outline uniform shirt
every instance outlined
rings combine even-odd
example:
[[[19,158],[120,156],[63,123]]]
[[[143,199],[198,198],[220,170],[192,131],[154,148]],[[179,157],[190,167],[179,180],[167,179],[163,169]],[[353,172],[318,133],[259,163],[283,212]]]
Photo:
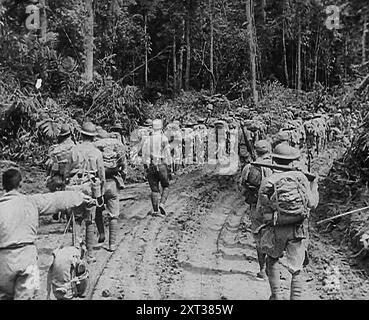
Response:
[[[88,141],[85,141],[73,147],[70,154],[69,160],[66,167],[66,178],[71,177],[78,173],[84,173],[92,172],[97,173],[98,178],[100,179],[102,183],[105,183],[105,173],[103,160],[102,153],[95,147],[93,143]]]
[[[6,248],[11,246],[35,242],[37,235],[38,220],[39,215],[50,214],[73,207],[80,206],[83,202],[84,195],[82,193],[73,191],[64,191],[51,193],[28,195],[24,195],[14,190],[3,195],[0,199],[0,249]]]
[[[142,150],[149,150],[148,154],[144,156],[143,162],[148,165],[152,163],[155,165],[162,163],[169,165],[172,164],[172,160],[169,142],[167,137],[161,132],[157,131],[152,133],[151,135],[146,137],[143,141]]]

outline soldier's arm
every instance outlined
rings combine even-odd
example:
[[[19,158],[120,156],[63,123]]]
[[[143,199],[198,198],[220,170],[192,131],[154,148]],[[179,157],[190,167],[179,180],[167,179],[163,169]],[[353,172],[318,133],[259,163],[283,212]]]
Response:
[[[86,195],[81,192],[71,191],[58,191],[53,193],[37,194],[28,196],[37,209],[40,215],[47,215],[56,213],[63,210],[80,206],[84,203],[88,203],[92,201],[90,197]]]

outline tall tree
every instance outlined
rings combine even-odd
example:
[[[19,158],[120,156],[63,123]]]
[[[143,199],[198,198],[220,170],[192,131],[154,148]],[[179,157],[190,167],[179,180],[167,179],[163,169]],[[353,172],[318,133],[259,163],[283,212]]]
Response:
[[[214,0],[209,0],[209,7],[210,37],[210,90],[211,94],[214,94],[215,87],[214,86],[214,37],[214,23],[213,19],[214,7]]]
[[[84,68],[85,76],[85,81],[90,83],[93,79],[93,51],[94,43],[93,45],[94,25],[94,19],[93,0],[85,0],[86,17],[85,22],[85,45],[84,43],[85,49],[85,70]]]
[[[258,103],[258,93],[256,83],[256,47],[254,33],[253,18],[252,16],[253,0],[246,0],[246,9],[247,23],[247,27],[249,43],[249,50],[251,70],[251,77],[252,95],[254,104],[257,105]]]
[[[40,36],[41,42],[45,43],[47,39],[47,19],[46,4],[46,0],[40,0],[40,27],[41,31]]]

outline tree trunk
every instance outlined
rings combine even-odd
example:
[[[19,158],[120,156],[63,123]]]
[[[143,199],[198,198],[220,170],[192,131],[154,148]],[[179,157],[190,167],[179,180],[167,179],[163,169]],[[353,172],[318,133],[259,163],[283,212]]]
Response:
[[[289,86],[289,76],[288,72],[287,55],[286,45],[285,32],[285,19],[283,19],[282,26],[283,30],[282,31],[282,41],[283,47],[284,63],[284,67],[285,79],[287,87]]]
[[[258,103],[258,93],[256,85],[256,48],[254,36],[253,20],[251,14],[252,10],[253,2],[252,0],[246,0],[246,13],[248,25],[249,47],[250,54],[251,74],[251,81],[252,87],[253,101],[256,106]]]
[[[214,33],[213,18],[214,0],[209,0],[210,23],[210,74],[210,92],[213,96],[215,88],[214,87]]]
[[[314,74],[313,87],[315,88],[317,82],[318,66],[319,49],[320,41],[320,27],[318,27],[317,36],[316,44],[315,49],[314,66]]]
[[[93,79],[93,29],[94,19],[93,4],[93,0],[85,0],[85,7],[87,14],[85,26],[85,81],[90,83]]]
[[[145,87],[147,87],[148,81],[148,45],[147,28],[147,13],[145,10],[144,15],[144,28],[145,46],[145,70],[144,79]]]
[[[301,33],[301,25],[300,16],[298,19],[298,34],[297,61],[297,68],[296,66],[297,72],[297,90],[301,90],[302,86],[302,78],[301,80],[302,73],[301,66],[301,48],[302,44]]]
[[[177,92],[178,88],[177,81],[178,75],[177,70],[177,66],[176,49],[176,36],[174,32],[173,39],[173,49],[172,53],[173,59],[173,84],[174,92]]]
[[[40,29],[41,27],[40,38],[41,42],[44,43],[47,41],[47,23],[46,4],[46,0],[40,0],[40,4],[41,8],[40,13]]]
[[[183,87],[183,69],[184,53],[185,35],[185,21],[183,18],[182,23],[182,36],[181,40],[180,53],[178,69],[178,88],[180,91]]]
[[[191,0],[187,0],[187,9],[186,30],[186,60],[185,81],[185,90],[188,91],[190,87],[190,74],[191,54],[190,31],[191,25]]]
[[[266,20],[266,0],[261,0],[261,8],[262,20],[263,26],[265,26]]]
[[[364,64],[366,61],[366,35],[368,31],[367,28],[367,18],[366,14],[364,14],[363,25],[362,42],[362,63]]]

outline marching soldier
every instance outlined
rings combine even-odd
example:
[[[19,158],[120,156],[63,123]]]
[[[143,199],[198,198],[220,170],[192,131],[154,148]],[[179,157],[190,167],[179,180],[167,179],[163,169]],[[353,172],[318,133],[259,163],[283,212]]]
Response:
[[[102,198],[105,188],[105,171],[102,153],[94,146],[93,142],[97,134],[95,125],[91,122],[86,122],[82,124],[81,133],[82,142],[79,144],[73,147],[66,168],[66,179],[69,184],[68,188],[78,190],[82,188],[83,192],[98,200],[99,206],[103,205]],[[96,260],[92,253],[94,241],[94,229],[93,222],[95,218],[96,208],[95,206],[85,208],[82,213],[82,218],[85,222],[85,240],[87,251],[87,263],[95,262]]]
[[[35,244],[37,237],[37,232],[39,215],[44,215],[53,214],[62,210],[75,207],[92,204],[92,199],[81,192],[67,191],[60,191],[52,193],[27,195],[21,194],[18,190],[20,186],[22,178],[20,171],[17,169],[7,169],[2,176],[2,181],[3,187],[6,193],[0,198],[0,300],[7,300],[11,299],[20,300],[25,300],[34,299],[39,287],[40,282],[39,277],[39,269],[37,265],[38,254]]]
[[[281,290],[279,264],[279,259],[285,254],[287,270],[292,274],[291,284],[290,299],[295,300],[301,299],[301,295],[303,291],[303,286],[302,271],[307,262],[308,228],[308,219],[310,210],[317,207],[319,199],[318,187],[316,179],[310,182],[304,174],[300,171],[294,171],[292,163],[300,158],[300,153],[298,149],[285,145],[280,145],[276,147],[272,156],[273,162],[281,166],[291,167],[291,171],[282,172],[273,169],[273,174],[264,180],[261,184],[258,197],[257,210],[257,214],[263,217],[264,224],[260,231],[260,244],[261,250],[267,254],[266,265],[267,263],[267,273],[271,290],[270,300],[281,300]]]
[[[249,216],[251,223],[251,231],[253,232],[254,240],[256,245],[257,257],[259,265],[259,271],[257,274],[257,278],[263,280],[267,279],[266,272],[266,254],[260,250],[260,234],[259,232],[260,228],[263,224],[263,217],[259,215],[256,209],[259,190],[262,180],[271,175],[271,169],[262,167],[261,168],[254,166],[251,164],[247,164],[242,171],[239,183],[239,189],[245,196],[245,200],[250,206]],[[256,161],[260,163],[272,164],[271,153],[271,144],[266,140],[259,140],[255,146],[257,157]]]
[[[167,137],[162,132],[162,121],[156,118],[153,122],[153,133],[144,139],[142,148],[146,150],[150,150],[148,156],[143,159],[146,168],[147,176],[151,191],[151,199],[153,210],[153,215],[158,215],[160,210],[161,215],[166,215],[165,206],[169,193],[169,177],[171,173],[172,159],[170,151],[170,146]],[[159,183],[161,184],[162,190],[161,195],[160,195]]]
[[[51,147],[49,151],[49,157],[46,163],[48,176],[46,181],[46,185],[48,189],[52,192],[63,189],[65,185],[65,168],[71,151],[75,144],[71,136],[71,131],[69,125],[63,124],[61,128],[60,132],[58,136],[58,144]]]
[[[252,135],[248,128],[247,127],[245,121],[247,114],[241,107],[240,109],[242,110],[238,110],[236,115],[239,120],[238,145],[239,143],[239,154],[241,165],[242,166],[246,165],[245,164],[250,162],[256,158],[256,155],[254,150],[254,146],[252,143]]]
[[[105,170],[105,179],[106,179],[104,196],[104,202],[109,213],[109,251],[115,251],[116,247],[116,242],[118,227],[117,221],[119,216],[119,190],[124,188],[124,182],[127,172],[127,164],[125,148],[122,142],[117,138],[110,138],[107,132],[103,131],[99,133],[97,141],[93,144],[102,152],[103,161]],[[95,221],[99,234],[99,238],[98,242],[101,243],[105,241],[104,226],[102,213],[103,211],[103,207],[97,207]]]

